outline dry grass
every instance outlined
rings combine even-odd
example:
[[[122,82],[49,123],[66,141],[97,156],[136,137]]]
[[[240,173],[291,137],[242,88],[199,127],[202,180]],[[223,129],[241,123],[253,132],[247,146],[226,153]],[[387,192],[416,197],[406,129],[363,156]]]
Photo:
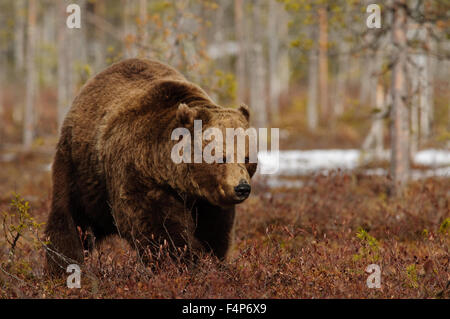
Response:
[[[0,225],[0,298],[26,298],[30,297],[49,298],[230,298],[449,298],[449,204],[450,179],[431,179],[412,183],[401,198],[391,198],[388,191],[389,182],[386,178],[337,174],[330,176],[316,176],[303,179],[305,186],[299,189],[268,189],[262,181],[255,185],[253,195],[238,208],[235,233],[236,239],[228,262],[222,264],[206,255],[197,266],[190,268],[162,257],[149,266],[142,265],[128,245],[119,238],[112,238],[88,256],[82,270],[82,289],[70,289],[66,287],[65,278],[51,281],[43,275],[44,250],[36,241],[34,233],[26,229],[18,241],[14,256],[9,255],[10,245],[6,243]],[[30,215],[37,223],[45,222],[48,211],[50,186],[49,173],[37,169],[30,163],[40,163],[37,157],[30,156],[3,166],[0,175],[0,212],[14,212],[18,209],[10,206],[12,189],[31,199]],[[372,262],[381,266],[381,289],[367,289],[365,268]]]

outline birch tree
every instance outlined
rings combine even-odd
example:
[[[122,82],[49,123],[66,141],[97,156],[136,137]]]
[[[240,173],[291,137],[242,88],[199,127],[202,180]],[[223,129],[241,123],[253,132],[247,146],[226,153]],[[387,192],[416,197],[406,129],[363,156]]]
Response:
[[[147,0],[139,0],[139,10],[138,31],[138,44],[139,42],[138,56],[142,58],[147,57],[146,49],[147,39]]]
[[[280,24],[276,23],[280,20],[281,16],[280,4],[273,0],[269,0],[269,8],[267,28],[268,41],[269,61],[269,101],[271,120],[275,122],[278,120],[279,114],[279,99],[281,90],[280,83],[281,70],[280,65],[280,49],[282,37],[281,33],[282,29]]]
[[[35,113],[35,77],[36,79],[35,70],[35,34],[37,9],[36,6],[36,0],[28,0],[28,16],[27,39],[26,62],[26,98],[24,114],[23,133],[23,143],[26,150],[30,149],[33,141],[34,135]]]
[[[308,90],[307,113],[307,117],[308,129],[312,130],[316,129],[318,125],[317,96],[318,90],[318,61],[317,57],[318,53],[316,42],[314,40],[313,45],[309,52],[308,67]],[[314,39],[317,33],[316,26],[312,24],[311,28],[312,38]]]
[[[136,32],[136,26],[133,19],[134,15],[134,8],[135,2],[132,0],[122,0],[124,10],[123,19],[124,39],[123,39],[125,47],[125,58],[131,58],[137,56],[136,47],[136,40],[135,36]]]
[[[15,62],[16,70],[22,70],[24,65],[25,44],[26,10],[25,0],[14,0],[15,19],[14,42],[14,58]]]
[[[407,52],[406,29],[407,29],[406,6],[406,0],[395,0],[393,6],[393,16],[392,37],[395,53],[392,72],[391,88],[392,98],[391,123],[391,174],[393,178],[395,193],[400,193],[403,187],[409,179],[410,162],[409,143],[410,145],[409,128],[409,115],[408,108],[406,104],[406,74]]]
[[[322,117],[325,121],[333,121],[333,112],[331,108],[329,108],[328,87],[328,25],[327,10],[326,3],[318,8],[319,34],[319,96],[320,106]]]
[[[57,36],[57,52],[58,56],[57,67],[57,81],[58,85],[57,102],[57,110],[58,128],[61,127],[67,110],[69,101],[68,83],[68,76],[69,70],[68,66],[69,60],[68,62],[67,41],[66,12],[66,8],[65,1],[59,1],[58,6],[56,12],[57,15],[56,20],[58,21]]]
[[[376,99],[375,103],[377,110],[370,130],[367,136],[364,141],[362,148],[364,151],[368,152],[371,157],[373,155],[376,160],[383,160],[383,153],[384,145],[383,141],[384,137],[384,119],[386,115],[386,105],[387,105],[384,87],[382,82],[382,78],[379,77],[376,88]]]
[[[6,73],[7,67],[5,59],[5,53],[0,48],[0,148],[1,148],[3,141],[3,136],[4,132],[3,131],[4,125],[3,121],[4,121],[3,117],[4,111],[4,101],[3,101],[5,81],[6,77]],[[2,40],[1,38],[0,41]]]
[[[234,0],[235,33],[237,42],[239,48],[237,54],[236,68],[237,88],[237,103],[246,102],[246,88],[247,90],[246,82],[246,56],[247,48],[245,38],[246,22],[243,18],[243,6],[244,0]]]
[[[336,80],[336,84],[334,104],[334,111],[336,116],[342,115],[344,111],[344,105],[346,93],[346,81],[348,72],[349,60],[349,47],[347,41],[340,41],[340,46],[339,44],[340,50],[338,60],[338,72]]]
[[[250,72],[251,76],[250,87],[250,106],[254,111],[255,126],[260,127],[265,127],[267,123],[267,119],[266,92],[265,88],[266,80],[266,68],[263,47],[264,40],[263,33],[264,29],[261,27],[262,21],[262,9],[258,2],[253,5],[252,27],[253,41],[251,42],[252,46],[252,51],[251,68]]]

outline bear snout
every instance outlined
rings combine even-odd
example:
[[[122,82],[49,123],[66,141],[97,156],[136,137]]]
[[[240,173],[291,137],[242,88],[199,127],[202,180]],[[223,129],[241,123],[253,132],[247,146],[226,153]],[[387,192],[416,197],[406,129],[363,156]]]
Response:
[[[241,200],[247,199],[251,191],[251,186],[245,180],[241,180],[238,185],[234,187],[234,190],[237,197]]]

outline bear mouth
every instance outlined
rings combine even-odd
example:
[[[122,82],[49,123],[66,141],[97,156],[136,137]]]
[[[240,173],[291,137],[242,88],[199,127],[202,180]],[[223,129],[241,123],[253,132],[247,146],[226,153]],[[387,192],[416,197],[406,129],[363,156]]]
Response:
[[[245,195],[241,196],[236,196],[234,199],[235,204],[239,204],[243,202],[247,199],[248,199],[249,196],[248,195]]]

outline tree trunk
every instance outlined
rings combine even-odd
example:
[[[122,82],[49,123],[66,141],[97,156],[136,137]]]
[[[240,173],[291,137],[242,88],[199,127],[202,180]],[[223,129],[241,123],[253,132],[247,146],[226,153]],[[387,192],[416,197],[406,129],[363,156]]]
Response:
[[[422,72],[421,53],[416,53],[411,56],[411,62],[408,66],[408,70],[410,89],[410,102],[411,107],[410,108],[411,112],[410,116],[411,120],[411,127],[410,131],[411,135],[410,154],[411,159],[413,159],[414,155],[417,151],[419,146],[419,113],[421,106],[421,100],[423,88],[423,82],[421,78]],[[416,31],[414,30],[410,30],[410,34]]]
[[[76,29],[72,30],[71,34],[74,35],[70,38],[75,38],[77,45],[77,54],[76,59],[80,65],[84,66],[88,64],[88,54],[87,50],[88,46],[87,41],[87,33],[88,29],[85,27],[86,23],[85,24],[86,19],[83,15],[87,9],[87,0],[79,0],[78,3],[80,7],[82,16],[82,28],[80,29]],[[82,82],[78,82],[77,85],[85,83]],[[84,22],[84,28],[83,26]]]
[[[328,42],[328,28],[327,7],[322,6],[318,9],[319,29],[319,93],[320,105],[322,117],[325,123],[333,123],[334,117],[333,110],[329,108],[328,89],[328,58],[327,54]]]
[[[134,23],[135,10],[134,9],[135,2],[132,0],[123,0],[124,13],[123,17],[124,39],[123,38],[124,44],[124,54],[126,58],[131,58],[137,56],[136,47],[136,26]]]
[[[30,149],[34,138],[35,107],[34,103],[35,97],[35,42],[36,16],[36,0],[28,0],[28,34],[26,58],[26,100],[24,113],[23,134],[23,143],[26,150]]]
[[[0,50],[0,149],[2,148],[2,144],[5,142],[4,139],[4,129],[5,125],[3,117],[4,113],[4,100],[3,102],[4,97],[5,83],[6,85],[5,80],[7,77],[6,73],[7,71],[7,66],[5,57],[6,53],[2,51],[4,50]]]
[[[47,46],[53,46],[56,40],[56,30],[59,30],[55,20],[56,14],[56,10],[55,6],[48,6],[43,13],[42,24],[42,28],[39,28],[41,32],[39,38],[36,42],[41,44],[40,47]],[[47,86],[51,86],[55,78],[54,69],[51,65],[53,62],[47,61],[49,62],[40,63],[38,72],[41,74],[42,82]],[[46,55],[48,51],[44,49],[42,53],[36,53],[42,56],[42,54]]]
[[[252,50],[253,54],[251,71],[250,92],[250,107],[254,110],[253,115],[254,113],[255,125],[260,128],[266,127],[267,121],[266,92],[265,88],[266,80],[263,45],[263,38],[262,34],[263,28],[261,27],[262,21],[262,13],[260,4],[255,3],[253,10],[252,29],[253,33]]]
[[[57,77],[58,81],[57,107],[58,123],[58,128],[61,128],[68,106],[68,86],[67,81],[69,72],[67,62],[67,37],[66,18],[67,14],[65,12],[65,1],[59,1],[57,11],[56,11],[59,28],[58,29],[57,37],[58,57]]]
[[[383,121],[385,110],[385,94],[383,85],[381,77],[380,77],[377,83],[376,96],[376,106],[379,111],[380,116],[376,119],[375,128],[375,157],[377,160],[381,160],[383,155],[383,151],[384,145],[383,141],[384,137],[384,128]]]
[[[139,0],[139,13],[138,34],[138,44],[139,42],[138,56],[142,58],[146,58],[147,56],[145,46],[146,48],[147,42],[147,0]]]
[[[384,128],[383,121],[385,113],[386,106],[385,95],[384,89],[381,77],[379,77],[377,84],[375,97],[376,95],[376,107],[378,111],[374,118],[372,126],[362,146],[363,150],[367,151],[371,154],[373,154],[376,160],[381,160],[383,157],[383,148]]]
[[[280,44],[281,31],[278,27],[277,21],[280,21],[280,9],[279,4],[275,1],[269,0],[269,10],[267,28],[269,51],[269,97],[270,113],[272,122],[275,123],[279,120],[279,100],[281,88],[280,85],[280,62],[279,58]]]
[[[432,82],[430,78],[432,74],[429,69],[430,63],[430,56],[423,54],[420,58],[421,71],[419,80],[420,82],[420,132],[421,133],[420,138],[421,142],[427,141],[430,136],[431,127],[432,111],[432,107],[433,103],[432,98]]]
[[[419,137],[419,104],[420,102],[419,97],[420,93],[419,78],[420,74],[418,71],[416,66],[413,66],[414,70],[410,70],[409,75],[410,75],[411,83],[411,127],[410,131],[411,133],[410,156],[412,160],[418,149]]]
[[[347,42],[343,41],[340,45],[340,52],[338,60],[338,72],[336,82],[336,90],[334,108],[335,113],[337,116],[341,115],[344,111],[344,106],[346,94],[346,81],[348,72],[349,60],[349,53],[348,55],[349,47]]]
[[[426,111],[427,115],[426,119],[427,119],[426,127],[422,129],[424,129],[424,136],[427,140],[431,136],[432,132],[432,126],[434,119],[434,80],[436,76],[436,71],[437,61],[435,57],[431,55],[427,55],[427,73],[428,83],[426,91]],[[449,116],[450,118],[450,112],[448,112]]]
[[[243,18],[243,0],[235,0],[234,3],[235,25],[235,33],[239,48],[237,55],[236,69],[237,87],[237,103],[246,102],[247,81],[246,80],[246,54],[247,50],[245,38],[245,34],[246,27],[244,24],[245,22]]]
[[[395,59],[392,72],[392,95],[391,128],[391,174],[393,178],[394,187],[393,190],[395,194],[400,194],[403,187],[409,179],[410,160],[409,147],[409,118],[408,109],[406,103],[406,66],[407,54],[406,31],[407,26],[406,21],[406,11],[405,13],[406,0],[395,0],[394,5],[394,18],[392,32],[393,41],[396,52],[393,59]]]
[[[98,72],[105,67],[106,38],[105,40],[106,35],[105,31],[95,27],[92,33],[92,37],[89,42],[91,44],[90,53],[93,57],[94,62],[93,63],[94,68],[94,72]],[[95,16],[104,17],[106,16],[106,5],[105,1],[96,1],[92,3],[93,12],[92,12]]]
[[[308,129],[312,130],[316,129],[318,124],[317,99],[318,77],[318,70],[317,47],[316,42],[314,42],[313,46],[310,50],[309,54],[308,73],[308,94],[307,111],[307,115]],[[312,39],[316,39],[316,30],[314,24],[312,27]]]
[[[14,42],[14,54],[16,70],[22,70],[24,65],[25,41],[25,28],[26,8],[24,0],[14,0],[15,12],[15,19]]]
[[[382,71],[383,59],[382,53],[379,48],[377,51],[375,51],[371,57],[371,66],[369,82],[370,90],[368,97],[370,106],[378,108],[377,103],[377,94],[376,90],[377,86],[380,81],[379,75]],[[380,45],[389,45],[384,41],[380,41]]]

